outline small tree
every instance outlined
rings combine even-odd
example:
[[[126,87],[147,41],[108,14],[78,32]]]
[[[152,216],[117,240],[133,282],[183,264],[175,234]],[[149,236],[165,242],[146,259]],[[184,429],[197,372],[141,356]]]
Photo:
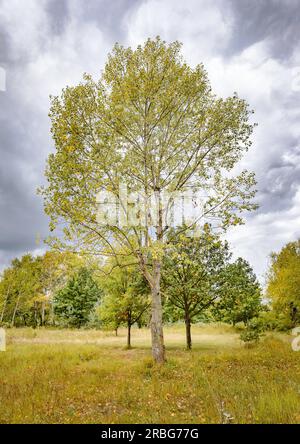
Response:
[[[119,267],[113,269],[107,277],[103,279],[104,298],[99,310],[100,319],[104,324],[113,326],[116,332],[120,325],[126,325],[127,329],[127,347],[131,349],[131,327],[136,323],[143,324],[143,318],[150,307],[149,288],[144,279],[142,279],[137,269],[133,267],[125,268]]]
[[[36,259],[40,262],[41,301],[41,323],[43,326],[46,321],[50,324],[55,324],[54,313],[54,307],[53,300],[56,293],[66,285],[69,279],[83,267],[85,266],[85,261],[78,255],[67,252],[48,251],[42,256]]]
[[[258,318],[253,318],[247,322],[246,327],[240,334],[240,338],[245,344],[248,347],[255,344],[259,342],[260,338],[263,336],[264,332],[264,326],[260,319]]]
[[[165,255],[162,281],[165,297],[176,307],[180,310],[184,318],[186,329],[186,338],[187,348],[191,349],[192,344],[191,333],[191,324],[196,317],[212,306],[220,295],[224,281],[223,273],[230,257],[227,242],[222,243],[218,235],[213,233],[209,225],[205,225],[203,232],[197,238],[189,237],[183,233],[179,236],[177,241],[170,244]]]
[[[85,264],[82,257],[66,252],[58,252],[48,251],[42,256],[34,257],[28,254],[19,259],[14,259],[9,267],[3,271],[0,283],[0,323],[10,324],[12,326],[16,324],[35,327],[54,322],[53,309],[53,297],[58,290],[65,286],[69,278]]]
[[[95,308],[96,304],[100,302],[101,292],[98,285],[92,276],[92,273],[87,268],[83,267],[68,282],[65,287],[60,290],[55,296],[54,301],[54,312],[63,323],[69,326],[79,328],[87,324],[89,320],[91,313]]]
[[[213,312],[216,318],[225,322],[229,322],[234,325],[238,322],[243,322],[246,326],[252,318],[257,317],[262,309],[262,294],[260,285],[251,267],[247,261],[239,257],[234,263],[229,263],[224,271],[224,284],[222,290],[222,295],[215,305]]]

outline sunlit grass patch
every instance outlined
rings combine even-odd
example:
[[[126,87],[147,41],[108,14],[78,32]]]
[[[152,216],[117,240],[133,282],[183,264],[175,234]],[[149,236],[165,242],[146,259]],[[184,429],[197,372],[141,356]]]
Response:
[[[7,352],[0,354],[0,423],[206,423],[236,422],[241,423],[294,423],[300,420],[300,354],[292,351],[289,342],[275,336],[266,338],[254,348],[246,349],[240,342],[236,333],[230,328],[225,332],[222,326],[195,326],[194,350],[186,352],[182,326],[166,327],[166,341],[168,352],[168,363],[164,366],[153,365],[148,339],[149,332],[145,330],[133,330],[133,350],[125,350],[125,331],[120,331],[120,337],[107,336],[97,331],[80,331],[36,330],[37,334],[23,330],[8,331],[9,341]],[[66,337],[70,342],[60,342]],[[182,331],[180,342],[177,336]]]

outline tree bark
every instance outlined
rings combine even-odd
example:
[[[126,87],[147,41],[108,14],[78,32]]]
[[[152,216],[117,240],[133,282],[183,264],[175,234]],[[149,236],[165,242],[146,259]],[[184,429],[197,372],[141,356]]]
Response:
[[[34,304],[34,327],[35,329],[38,325],[38,315],[37,310],[38,310],[36,301]]]
[[[42,301],[41,314],[41,325],[44,326],[45,324],[45,301]]]
[[[7,291],[5,300],[3,305],[1,314],[0,323],[4,322],[3,321],[4,315],[5,312],[8,299],[9,296],[10,286],[9,286]]]
[[[19,294],[15,305],[12,318],[11,323],[11,327],[14,327],[15,319],[15,318],[17,311],[21,295],[22,294]]]
[[[187,349],[190,350],[191,350],[192,346],[191,333],[191,324],[190,317],[188,313],[186,313],[185,317],[186,335],[186,341]]]
[[[160,290],[160,263],[154,260],[154,276],[152,284],[151,293],[152,297],[151,312],[151,326],[152,348],[152,354],[155,362],[161,364],[166,361],[165,352],[163,333],[162,310],[162,304]]]
[[[127,331],[127,348],[130,349],[131,347],[131,324],[132,323],[128,322]]]
[[[297,307],[294,306],[293,301],[290,305],[291,309],[290,311],[290,315],[292,323],[292,327],[296,327],[297,323]]]
[[[52,295],[49,296],[50,312],[50,316],[49,323],[54,326],[55,324],[55,318],[54,305]]]

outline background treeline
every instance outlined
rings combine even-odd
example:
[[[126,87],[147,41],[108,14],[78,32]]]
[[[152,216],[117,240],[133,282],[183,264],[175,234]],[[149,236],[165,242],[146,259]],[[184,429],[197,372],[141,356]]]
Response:
[[[185,322],[187,347],[191,349],[192,343],[191,325],[196,322],[207,322],[220,321],[239,326],[242,330],[242,339],[249,341],[257,340],[263,331],[269,329],[286,330],[295,327],[300,320],[300,241],[286,245],[279,254],[272,254],[270,269],[268,273],[266,294],[263,296],[261,287],[249,263],[240,257],[234,261],[227,242],[223,240],[207,225],[198,237],[189,236],[189,232],[177,233],[172,242],[172,232],[166,247],[162,279],[163,313],[165,323]],[[127,346],[131,347],[131,327],[136,324],[139,328],[150,324],[150,291],[147,283],[140,273],[136,265],[130,263],[130,254],[124,250],[120,255],[124,260],[109,259],[100,262],[85,255],[80,256],[67,252],[48,251],[42,256],[34,257],[29,254],[12,261],[11,266],[3,271],[0,283],[0,324],[8,327],[31,326],[29,327],[48,326],[78,328],[102,328],[114,330],[117,334],[119,326],[127,326]]]

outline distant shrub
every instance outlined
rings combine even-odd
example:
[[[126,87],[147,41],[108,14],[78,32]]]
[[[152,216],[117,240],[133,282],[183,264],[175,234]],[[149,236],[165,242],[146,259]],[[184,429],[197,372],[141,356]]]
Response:
[[[240,339],[248,346],[254,345],[254,344],[258,343],[263,334],[264,330],[263,325],[260,320],[259,318],[252,318],[247,324],[246,328],[242,331],[240,335]]]
[[[240,332],[244,331],[246,327],[245,326],[244,322],[239,322],[235,324],[234,327],[238,332]]]
[[[264,311],[266,312],[261,312],[258,318],[264,330],[271,331],[277,330],[278,331],[288,331],[292,326],[291,322],[288,316],[284,313],[277,313],[274,311]]]
[[[265,330],[272,331],[277,329],[277,319],[275,313],[272,311],[265,311],[260,313],[259,318],[260,323],[262,324]]]

